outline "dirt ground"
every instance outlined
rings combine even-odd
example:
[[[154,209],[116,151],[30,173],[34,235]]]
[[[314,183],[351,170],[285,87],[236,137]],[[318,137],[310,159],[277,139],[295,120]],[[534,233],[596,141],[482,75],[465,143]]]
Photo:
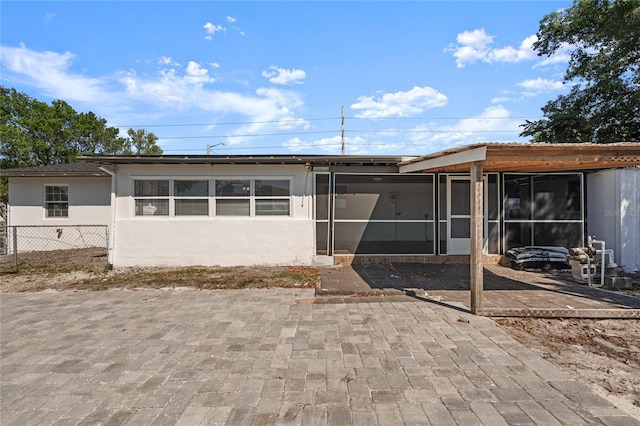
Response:
[[[598,394],[610,400],[624,410],[640,419],[640,320],[635,319],[611,320],[522,318],[503,318],[495,321],[514,338],[555,365],[567,372],[577,380],[586,384]]]
[[[23,253],[19,255],[18,266],[14,266],[11,256],[3,256],[0,260],[0,292],[17,292],[81,290],[96,291],[114,289],[155,288],[188,287],[199,289],[229,289],[279,287],[292,288],[315,288],[320,278],[320,270],[314,267],[196,267],[173,268],[139,267],[108,270],[105,249],[79,249],[76,250]]]
[[[220,289],[282,287],[315,287],[320,281],[320,270],[312,267],[295,267],[207,268],[203,267],[171,268],[125,268],[112,271],[105,270],[107,263],[104,249],[77,250],[20,254],[18,267],[12,265],[12,256],[1,256],[0,261],[0,292],[69,291],[95,291],[113,289],[188,287],[200,289]],[[591,387],[595,392],[608,399],[628,413],[640,419],[640,320],[574,320],[527,318],[505,318],[495,320],[497,324],[524,345],[567,372],[573,377]]]

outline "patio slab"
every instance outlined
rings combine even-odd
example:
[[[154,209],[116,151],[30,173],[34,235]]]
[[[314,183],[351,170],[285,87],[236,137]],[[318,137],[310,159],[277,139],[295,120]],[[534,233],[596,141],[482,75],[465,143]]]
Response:
[[[209,291],[171,289],[161,290],[2,294],[0,301],[0,421],[3,425],[166,424],[260,424],[326,425],[451,424],[571,424],[640,425],[640,421],[629,416],[506,334],[492,320],[431,303],[392,302],[335,304],[305,304],[315,293],[309,289],[277,289]]]
[[[570,274],[559,272],[550,273],[518,271],[496,264],[489,264],[484,267],[483,309],[489,314],[493,312],[519,312],[528,311],[548,314],[553,311],[567,315],[582,313],[602,314],[602,317],[613,316],[614,311],[623,317],[640,316],[640,297],[618,292],[605,290],[569,281]],[[469,310],[470,301],[469,279],[469,266],[460,264],[401,263],[385,264],[374,263],[349,266],[343,266],[324,269],[318,296],[367,296],[402,293]]]

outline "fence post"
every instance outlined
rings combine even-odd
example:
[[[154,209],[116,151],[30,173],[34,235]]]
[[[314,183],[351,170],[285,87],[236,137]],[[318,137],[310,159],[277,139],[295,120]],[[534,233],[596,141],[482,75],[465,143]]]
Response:
[[[18,265],[17,246],[17,240],[18,242],[17,235],[17,226],[13,226],[13,265],[16,266]]]

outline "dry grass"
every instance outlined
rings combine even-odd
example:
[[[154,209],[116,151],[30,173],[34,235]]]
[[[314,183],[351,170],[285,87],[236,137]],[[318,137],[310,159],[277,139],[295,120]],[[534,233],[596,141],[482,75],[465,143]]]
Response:
[[[321,278],[318,268],[285,266],[279,267],[200,267],[168,268],[122,268],[112,271],[105,272],[106,258],[104,249],[84,249],[76,250],[45,252],[36,252],[20,254],[18,267],[13,266],[10,256],[4,256],[0,265],[0,292],[19,292],[40,291],[51,289],[59,291],[72,290],[83,290],[96,291],[112,289],[161,288],[188,287],[198,289],[228,289],[277,287],[292,288],[315,287]]]

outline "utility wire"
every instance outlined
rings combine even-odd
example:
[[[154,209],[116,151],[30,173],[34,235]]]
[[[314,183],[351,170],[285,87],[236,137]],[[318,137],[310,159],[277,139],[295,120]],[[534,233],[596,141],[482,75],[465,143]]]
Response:
[[[249,134],[229,135],[185,136],[171,136],[157,137],[158,140],[181,139],[206,139],[237,138],[259,137],[268,136],[291,136],[317,134],[340,134],[340,130],[328,130],[326,131],[308,131],[294,132],[272,133]],[[438,133],[514,133],[514,130],[366,130],[351,129],[343,131],[346,133],[382,134],[386,133],[401,134],[415,134]]]
[[[216,123],[180,123],[150,124],[144,125],[140,124],[134,125],[114,125],[113,127],[141,128],[160,127],[188,127],[211,126],[236,125],[259,124],[282,123],[291,123],[303,121],[318,121],[339,120],[343,117],[338,117],[310,118],[290,119],[255,121],[218,122]],[[357,120],[371,120],[375,121],[390,120],[408,120],[412,121],[419,120],[471,120],[469,119],[484,120],[509,119],[536,120],[544,117],[527,117],[505,116],[480,117],[468,116],[459,117],[453,116],[431,117],[369,117],[345,116],[344,119]]]

